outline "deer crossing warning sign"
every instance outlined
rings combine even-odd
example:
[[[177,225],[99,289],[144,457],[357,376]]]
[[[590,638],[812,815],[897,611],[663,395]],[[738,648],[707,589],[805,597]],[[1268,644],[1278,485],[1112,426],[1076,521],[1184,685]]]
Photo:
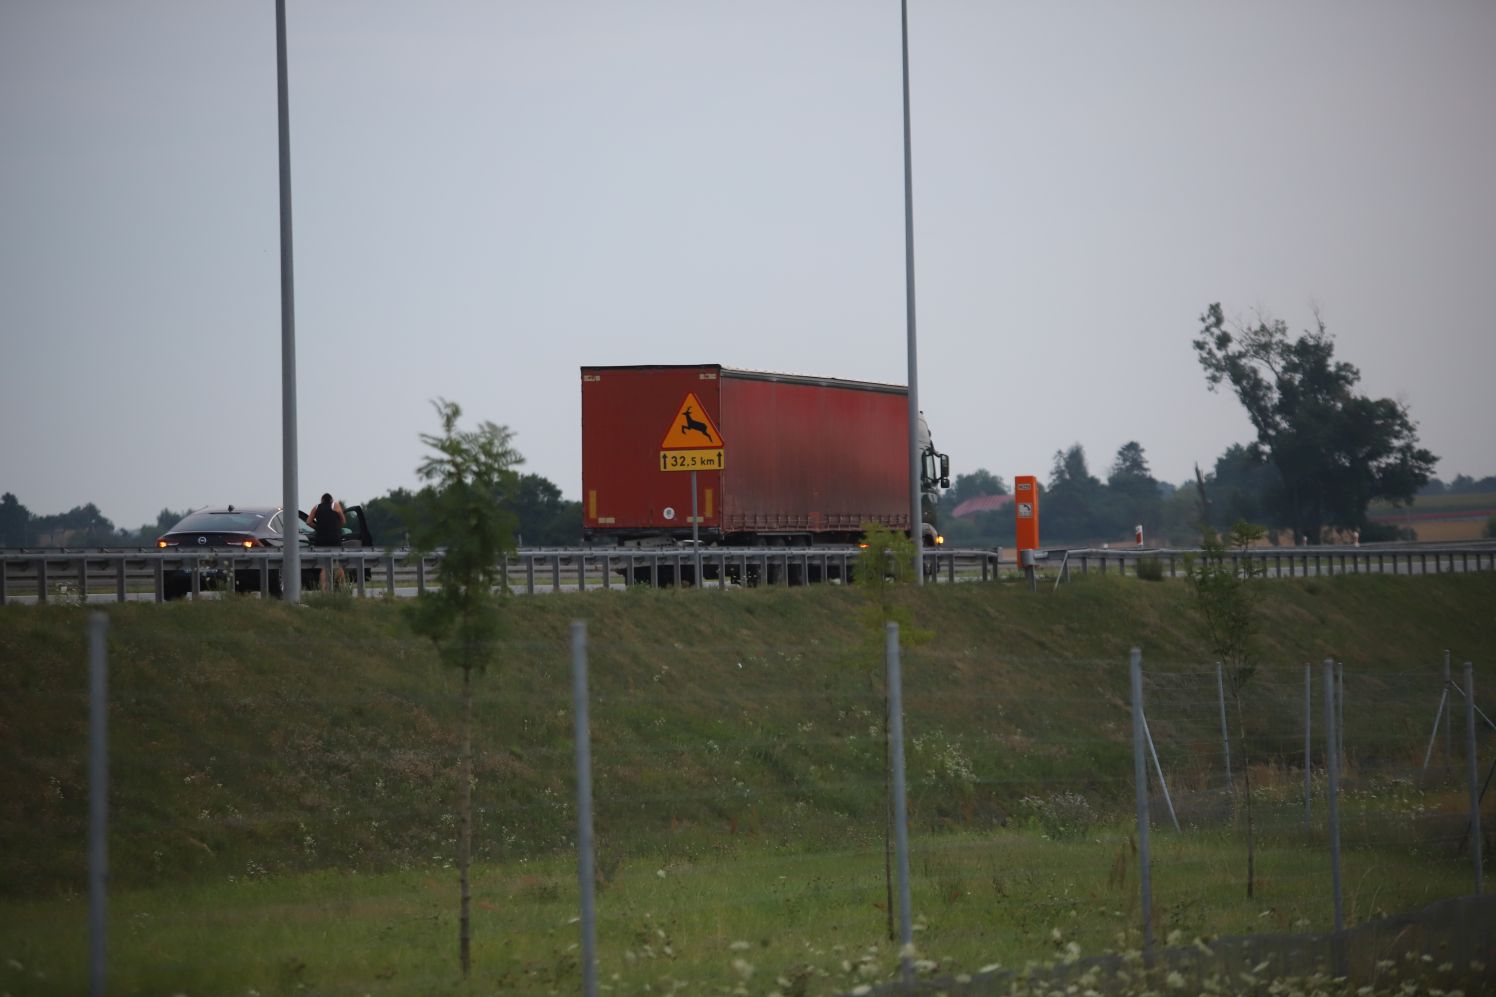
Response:
[[[725,445],[715,426],[694,393],[688,391],[660,444],[659,467],[660,471],[683,471],[720,470],[725,467]]]

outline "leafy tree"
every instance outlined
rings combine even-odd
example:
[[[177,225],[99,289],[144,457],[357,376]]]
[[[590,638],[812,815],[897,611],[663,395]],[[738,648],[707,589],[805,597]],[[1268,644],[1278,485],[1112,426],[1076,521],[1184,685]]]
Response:
[[[1210,515],[1205,524],[1213,528],[1229,529],[1230,524],[1241,521],[1252,522],[1266,521],[1278,525],[1287,525],[1277,519],[1271,500],[1281,492],[1282,480],[1277,468],[1252,448],[1241,444],[1233,444],[1217,458],[1212,473],[1206,477],[1206,485],[1210,500]]]
[[[24,547],[29,545],[32,533],[31,526],[32,514],[17,498],[13,493],[7,492],[0,496],[0,547]]]
[[[411,629],[432,640],[443,663],[461,669],[463,730],[460,766],[460,827],[458,851],[460,886],[459,951],[462,974],[467,978],[470,968],[470,903],[469,872],[472,832],[472,672],[484,670],[493,656],[501,628],[500,603],[504,593],[494,591],[501,579],[501,561],[513,548],[514,516],[499,503],[513,494],[519,476],[511,469],[524,460],[511,444],[510,429],[484,421],[474,430],[458,430],[461,408],[455,403],[440,399],[434,403],[441,422],[441,435],[422,434],[420,440],[432,450],[416,471],[429,486],[415,496],[411,521],[411,547],[420,553],[445,548],[439,571],[439,587],[422,595],[408,610]]]
[[[1264,527],[1239,521],[1224,540],[1207,526],[1202,539],[1200,556],[1188,558],[1185,569],[1192,589],[1200,632],[1212,654],[1222,664],[1238,722],[1238,740],[1242,762],[1248,846],[1246,896],[1253,897],[1255,878],[1255,851],[1250,760],[1247,754],[1242,693],[1256,671],[1255,645],[1260,623],[1258,581],[1261,571],[1243,554],[1266,534]]]
[[[1089,470],[1083,446],[1077,442],[1067,450],[1056,451],[1048,486],[1040,502],[1041,529],[1045,535],[1056,538],[1083,539],[1120,532],[1120,519],[1110,508],[1104,485]]]
[[[1247,411],[1258,437],[1250,450],[1277,467],[1283,485],[1274,497],[1279,521],[1316,541],[1326,525],[1359,528],[1366,524],[1366,507],[1374,498],[1408,502],[1429,479],[1438,457],[1418,445],[1417,431],[1405,407],[1391,399],[1371,399],[1354,391],[1361,375],[1355,366],[1334,359],[1334,343],[1323,323],[1291,340],[1284,321],[1260,321],[1255,328],[1227,330],[1221,306],[1216,302],[1201,317],[1201,330],[1193,345],[1212,391],[1228,383]]]
[[[1113,509],[1128,523],[1143,525],[1149,536],[1153,535],[1160,525],[1162,498],[1160,484],[1152,475],[1142,446],[1137,441],[1130,441],[1119,448],[1109,473],[1107,487]]]
[[[582,521],[580,502],[563,500],[561,490],[553,483],[540,475],[524,474],[518,480],[513,506],[518,519],[518,532],[522,542],[529,546],[566,546],[578,543],[581,535]]]
[[[96,505],[91,502],[62,513],[32,517],[30,531],[40,544],[47,546],[104,546],[115,542],[119,537],[112,522],[100,512]]]

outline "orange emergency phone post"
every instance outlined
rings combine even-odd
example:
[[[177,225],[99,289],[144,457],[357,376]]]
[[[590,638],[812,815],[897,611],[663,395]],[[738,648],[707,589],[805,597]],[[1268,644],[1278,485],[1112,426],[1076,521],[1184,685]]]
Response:
[[[1022,475],[1015,478],[1015,533],[1016,545],[1020,566],[1023,562],[1023,550],[1036,550],[1040,547],[1039,530],[1039,491],[1036,477],[1031,475]]]

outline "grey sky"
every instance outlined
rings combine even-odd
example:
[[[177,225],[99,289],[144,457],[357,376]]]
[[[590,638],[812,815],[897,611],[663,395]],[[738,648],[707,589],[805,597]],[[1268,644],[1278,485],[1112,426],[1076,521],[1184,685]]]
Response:
[[[514,429],[528,468],[579,496],[579,365],[706,363],[903,383],[905,376],[899,20],[897,0],[493,3],[289,0],[302,503],[328,489],[354,502],[411,484],[437,395]],[[1260,310],[1303,329],[1317,306],[1369,392],[1406,401],[1444,476],[1496,473],[1490,402],[1496,344],[1488,303],[1496,254],[1496,3],[1016,3],[910,2],[920,400],[954,472],[1048,473],[1052,452],[1079,440],[1099,473],[1126,440],[1141,441],[1158,476],[1179,482],[1251,432],[1235,398],[1208,393],[1189,343],[1210,301],[1246,322]],[[2,1],[0,13],[0,485],[40,514],[92,500],[121,527],[152,520],[159,508],[280,500],[280,377],[273,3]]]

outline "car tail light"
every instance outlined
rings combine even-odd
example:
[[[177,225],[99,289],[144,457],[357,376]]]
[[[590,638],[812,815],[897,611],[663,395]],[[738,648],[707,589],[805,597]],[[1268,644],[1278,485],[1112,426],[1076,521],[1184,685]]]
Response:
[[[943,535],[937,535],[935,539],[936,545],[943,545],[945,541]]]
[[[173,540],[169,540],[162,538],[164,539],[158,539],[157,544],[158,548],[165,548],[178,546],[180,542]]]

